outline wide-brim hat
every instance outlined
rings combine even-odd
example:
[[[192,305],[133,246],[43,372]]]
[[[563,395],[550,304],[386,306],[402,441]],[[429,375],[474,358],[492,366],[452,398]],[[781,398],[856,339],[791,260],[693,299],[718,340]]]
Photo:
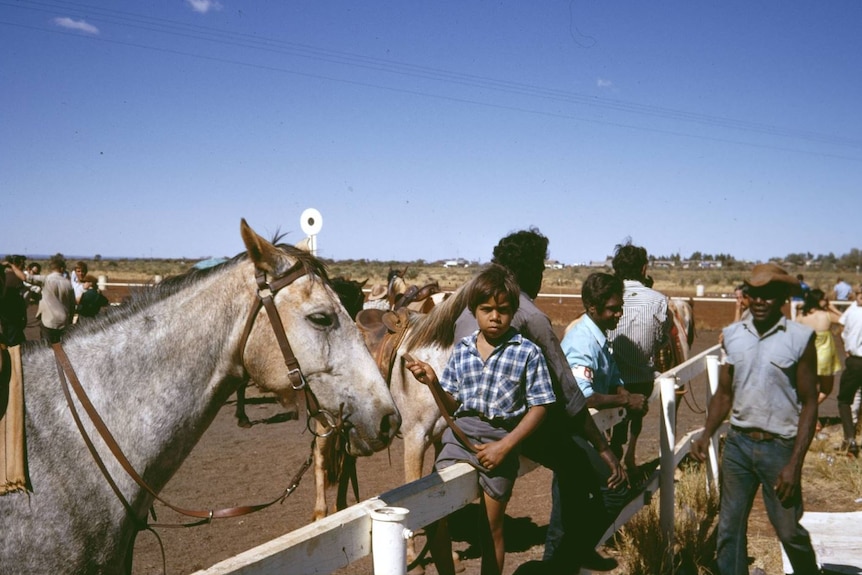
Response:
[[[786,285],[794,293],[801,291],[800,283],[798,279],[776,264],[773,263],[757,264],[752,268],[750,277],[745,280],[745,284],[752,287],[762,287],[772,283],[776,283]]]
[[[387,296],[387,286],[380,284],[378,284],[373,286],[367,300],[372,301],[381,300]]]

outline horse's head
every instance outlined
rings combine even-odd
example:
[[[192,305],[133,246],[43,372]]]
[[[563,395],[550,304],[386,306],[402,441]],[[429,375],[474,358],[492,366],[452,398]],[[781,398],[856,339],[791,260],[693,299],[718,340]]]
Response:
[[[317,401],[322,410],[342,419],[350,439],[349,451],[355,455],[366,455],[387,446],[400,426],[400,416],[384,381],[367,349],[358,330],[328,283],[324,266],[308,253],[286,246],[275,246],[258,235],[242,220],[241,231],[250,261],[248,283],[255,289],[253,325],[248,330],[247,342],[242,353],[244,367],[257,387],[276,393],[283,402],[294,401],[299,387],[305,382],[312,395],[306,394],[313,412]],[[303,379],[292,378],[276,334],[279,317],[289,345],[298,362]],[[265,298],[271,294],[276,317],[267,309],[259,307],[257,297]],[[266,279],[263,289],[256,275]]]
[[[331,285],[341,302],[347,311],[351,318],[355,319],[357,314],[362,310],[365,300],[365,296],[363,289],[368,280],[360,282],[340,277],[336,277],[331,279]]]

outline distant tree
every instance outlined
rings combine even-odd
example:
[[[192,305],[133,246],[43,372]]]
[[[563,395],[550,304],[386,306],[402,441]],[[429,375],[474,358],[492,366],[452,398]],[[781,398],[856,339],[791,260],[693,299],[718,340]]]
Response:
[[[703,255],[700,251],[696,251],[691,254],[691,255],[689,259],[693,261],[699,261],[703,259]]]
[[[862,265],[862,252],[857,248],[853,248],[849,253],[841,256],[838,261],[839,266],[849,268],[856,268]]]
[[[798,266],[804,266],[807,260],[805,253],[790,253],[784,258],[786,262],[788,262]]]
[[[838,261],[834,253],[830,252],[829,254],[824,255],[822,254],[817,256],[817,260],[821,262],[821,264],[826,265],[835,265]]]
[[[102,256],[99,254],[95,254],[93,257],[93,261],[95,262],[99,262],[102,260]]]

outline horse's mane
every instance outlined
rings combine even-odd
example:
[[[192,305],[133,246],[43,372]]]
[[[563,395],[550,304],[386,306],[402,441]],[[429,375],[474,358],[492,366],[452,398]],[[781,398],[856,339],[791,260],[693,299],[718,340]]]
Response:
[[[443,347],[450,347],[454,342],[454,328],[456,320],[467,306],[469,287],[473,280],[463,285],[451,296],[435,306],[430,312],[417,320],[406,341],[406,348],[410,350],[431,345],[437,345]]]
[[[180,274],[168,277],[154,287],[132,290],[128,301],[119,306],[112,306],[88,322],[75,326],[70,333],[81,334],[100,331],[109,326],[120,322],[213,275],[221,273],[247,259],[248,255],[245,251],[215,266],[203,268],[192,268]],[[311,278],[321,278],[327,285],[331,285],[325,263],[308,252],[287,244],[277,244],[275,245],[289,257],[297,261]],[[276,236],[274,242],[279,240],[281,236]]]

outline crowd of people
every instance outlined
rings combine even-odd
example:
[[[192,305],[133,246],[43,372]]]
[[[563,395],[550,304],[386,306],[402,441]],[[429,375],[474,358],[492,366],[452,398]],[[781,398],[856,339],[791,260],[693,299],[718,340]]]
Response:
[[[580,567],[598,571],[612,570],[617,562],[594,551],[600,536],[637,490],[643,471],[637,464],[636,444],[656,376],[659,352],[668,344],[673,323],[666,296],[652,289],[646,249],[628,242],[615,248],[613,274],[593,273],[584,282],[581,295],[586,314],[559,341],[548,319],[533,303],[541,285],[548,241],[536,228],[507,235],[495,246],[493,264],[468,283],[470,303],[456,323],[456,349],[439,377],[427,363],[410,360],[407,366],[422,383],[439,386],[460,433],[446,430],[437,468],[464,460],[478,468],[484,499],[482,574],[503,572],[503,516],[518,469],[518,454],[525,455],[553,470],[552,507],[543,560],[520,565],[516,573],[576,573]],[[704,433],[692,445],[692,456],[702,461],[707,457],[709,439],[729,415],[731,426],[723,453],[716,572],[727,575],[748,572],[746,527],[754,495],[762,484],[766,510],[796,574],[819,572],[809,535],[799,522],[802,514],[801,472],[805,455],[818,428],[817,407],[828,395],[841,364],[831,332],[833,324],[842,324],[847,355],[838,398],[846,438],[843,447],[851,456],[857,453],[850,404],[862,381],[862,285],[856,288],[857,301],[841,314],[822,292],[772,263],[755,266],[737,292],[737,316],[722,332],[723,361],[718,392],[710,404]],[[444,520],[429,529],[439,573],[455,573]],[[588,409],[626,407],[627,417],[608,437],[597,433]],[[796,322],[786,319],[781,308],[793,297],[802,299],[804,309]]]
[[[1,263],[3,270],[0,292],[0,343],[9,348],[25,342],[31,307],[35,309],[34,316],[38,322],[41,338],[50,343],[60,343],[68,328],[75,323],[83,323],[97,316],[101,310],[109,304],[107,298],[99,291],[97,278],[89,274],[87,264],[79,260],[72,270],[68,271],[65,259],[59,254],[50,258],[46,264],[44,274],[41,263],[30,261],[19,255],[9,255]]]

